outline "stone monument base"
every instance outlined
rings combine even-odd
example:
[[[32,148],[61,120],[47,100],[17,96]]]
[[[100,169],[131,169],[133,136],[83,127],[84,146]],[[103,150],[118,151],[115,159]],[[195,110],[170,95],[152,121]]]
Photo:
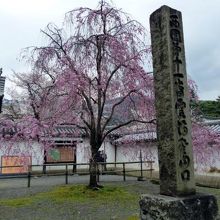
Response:
[[[140,214],[141,220],[220,220],[217,216],[218,216],[218,207],[216,198],[212,195],[200,194],[184,197],[173,197],[161,195],[150,195],[146,194],[141,196],[140,205]]]

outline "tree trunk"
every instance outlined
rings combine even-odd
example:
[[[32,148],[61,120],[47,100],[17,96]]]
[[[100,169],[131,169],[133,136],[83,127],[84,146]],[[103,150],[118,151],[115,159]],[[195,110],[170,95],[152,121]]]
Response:
[[[100,187],[99,186],[97,182],[97,163],[95,159],[96,158],[92,158],[90,161],[90,180],[89,187],[94,188]]]
[[[43,174],[46,174],[46,166],[47,158],[46,154],[47,154],[46,150],[44,150],[44,159],[43,170]]]

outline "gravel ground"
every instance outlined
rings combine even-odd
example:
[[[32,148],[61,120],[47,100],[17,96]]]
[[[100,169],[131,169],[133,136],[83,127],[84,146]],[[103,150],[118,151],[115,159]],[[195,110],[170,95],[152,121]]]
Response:
[[[124,204],[116,202],[110,203],[106,200],[101,204],[97,205],[94,200],[94,203],[89,202],[89,203],[66,202],[58,203],[53,201],[41,200],[30,205],[16,207],[6,206],[0,206],[0,220],[114,220],[134,220],[138,219],[139,213],[139,207],[138,203],[139,199],[139,195],[147,193],[155,194],[159,192],[159,186],[148,181],[138,182],[136,177],[126,177],[126,182],[124,182],[122,176],[110,176],[104,175],[100,177],[100,183],[105,186],[109,185],[114,186],[123,186],[128,192],[135,193],[137,196],[135,201],[131,202],[124,202]],[[0,179],[0,199],[15,198],[30,196],[42,192],[46,192],[52,190],[57,186],[65,183],[65,176],[51,176],[49,177],[45,177],[33,178],[31,181],[31,187],[27,189],[27,179]],[[69,176],[69,184],[88,184],[89,176]],[[202,192],[211,193],[217,195],[218,202],[220,200],[220,189],[213,189],[211,191],[207,188],[198,187],[198,191]]]
[[[117,201],[112,203],[109,205],[108,201],[103,201],[103,204],[97,206],[94,202],[93,204],[89,203],[69,203],[67,202],[61,203],[42,201],[35,203],[30,206],[11,207],[7,206],[0,206],[0,220],[72,220],[104,220],[115,219],[113,220],[129,219],[129,216],[136,216],[136,218],[130,218],[135,220],[139,214],[138,196],[136,201],[131,204],[125,202],[124,204],[118,204]],[[27,179],[23,178],[4,179],[0,179],[0,195],[1,199],[19,198],[34,195],[41,192],[46,192],[54,189],[58,185],[64,184],[65,182],[64,176],[51,176],[49,177],[45,177],[33,178],[31,181],[31,187],[27,189]],[[158,185],[154,185],[147,181],[143,182],[138,182],[136,177],[126,177],[126,182],[124,182],[122,176],[110,176],[104,175],[100,177],[100,184],[103,185],[120,186],[127,187],[128,191],[137,193],[138,195],[144,193],[149,192],[149,186],[151,191],[158,192]],[[69,184],[88,184],[89,176],[69,176]]]
[[[54,186],[61,185],[65,184],[65,177],[64,175],[60,176],[55,176],[51,175],[49,176],[33,177],[31,178],[30,189],[40,187],[40,189],[46,188]],[[28,181],[27,177],[23,177],[19,178],[9,178],[11,179],[0,178],[0,192],[4,192],[6,189],[14,189],[27,188],[28,182]],[[71,184],[88,184],[89,182],[89,175],[69,175],[68,178],[68,183]],[[122,182],[123,180],[123,176],[115,175],[100,175],[100,181],[101,183],[110,182]],[[137,180],[137,177],[127,176],[126,177],[126,181]]]

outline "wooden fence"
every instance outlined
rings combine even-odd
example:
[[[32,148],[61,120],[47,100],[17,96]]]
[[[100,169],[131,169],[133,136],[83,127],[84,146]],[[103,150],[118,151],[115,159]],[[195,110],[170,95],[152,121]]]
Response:
[[[80,175],[87,175],[90,173],[89,170],[90,163],[47,163],[49,164],[37,165],[28,165],[26,169],[21,170],[27,170],[27,172],[18,174],[1,174],[0,177],[3,178],[27,178],[27,187],[31,187],[31,178],[36,176],[40,177],[42,176],[59,175],[63,175],[65,178],[65,184],[68,184],[68,176],[77,174]],[[123,181],[126,181],[126,176],[130,175],[133,173],[139,173],[138,180],[144,180],[143,173],[145,171],[150,172],[150,178],[152,177],[153,165],[154,161],[144,161],[140,161],[132,162],[119,162],[113,163],[115,162],[107,163],[101,162],[97,163],[97,180],[99,183],[99,175],[120,175],[123,177]],[[24,165],[20,166],[1,166],[0,168],[1,170],[5,169],[16,168],[24,168]],[[135,164],[139,165],[140,169],[134,168],[136,169],[128,168],[128,164]],[[55,169],[51,170],[46,169],[50,167],[55,167]],[[80,166],[80,169],[76,168]],[[56,169],[57,166],[60,169]]]

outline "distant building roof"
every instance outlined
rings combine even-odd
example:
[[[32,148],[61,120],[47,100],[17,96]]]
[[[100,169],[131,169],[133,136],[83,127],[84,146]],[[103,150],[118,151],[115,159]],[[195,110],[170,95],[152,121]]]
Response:
[[[75,138],[77,139],[82,137],[85,136],[85,132],[83,130],[79,129],[75,126],[71,125],[59,125],[53,128],[53,135],[52,133],[53,138],[71,138]],[[4,135],[2,136],[9,137],[7,136],[12,136],[18,132],[16,127],[7,128],[1,127],[0,128],[0,133]],[[48,135],[45,135],[45,139],[46,137]]]
[[[209,119],[205,119],[203,123],[207,126],[212,130],[216,132],[220,133],[220,119],[211,120]]]
[[[54,128],[54,136],[67,136],[76,137],[80,137],[85,135],[85,133],[82,129],[78,129],[76,126],[70,125],[59,125]]]
[[[150,131],[152,132],[147,131],[147,132],[136,133],[130,134],[125,135],[115,140],[114,143],[117,144],[123,143],[136,142],[152,141],[156,141],[157,136],[155,131]]]
[[[120,137],[113,142],[116,144],[126,143],[133,142],[156,141],[157,137],[157,135],[156,131],[143,131],[139,132],[135,132],[128,134],[121,135],[121,137]],[[207,119],[203,121],[203,124],[210,128],[210,130],[214,131],[220,134],[220,119],[211,120],[207,120]]]

